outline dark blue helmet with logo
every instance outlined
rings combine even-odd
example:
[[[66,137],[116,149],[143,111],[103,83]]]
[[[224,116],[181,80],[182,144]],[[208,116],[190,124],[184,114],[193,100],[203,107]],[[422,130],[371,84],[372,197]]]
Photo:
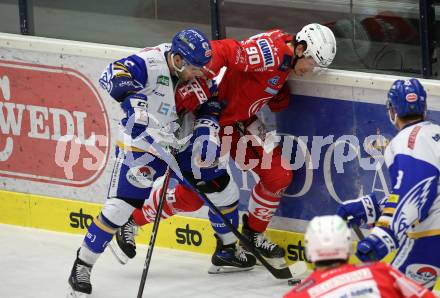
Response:
[[[197,67],[201,67],[207,64],[211,60],[212,52],[209,40],[205,34],[199,30],[190,28],[181,31],[175,35],[172,41],[171,50],[172,54],[178,54],[186,61],[192,65]]]
[[[388,93],[388,100],[387,104],[393,107],[398,117],[403,117],[413,115],[424,115],[426,111],[427,107],[426,98],[426,92],[421,84],[417,79],[413,78],[408,80],[396,80],[391,87]]]

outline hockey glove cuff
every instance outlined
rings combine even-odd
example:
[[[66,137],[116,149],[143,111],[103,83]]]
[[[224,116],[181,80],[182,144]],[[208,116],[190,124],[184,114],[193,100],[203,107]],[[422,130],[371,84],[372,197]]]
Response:
[[[121,121],[127,131],[125,132],[135,138],[141,134],[145,130],[149,123],[148,109],[147,96],[140,94],[136,94],[126,97],[125,100],[121,103],[121,107],[127,116]]]
[[[381,260],[386,256],[392,251],[398,248],[398,243],[393,233],[390,229],[386,228],[379,227],[375,227],[372,231],[370,235],[363,240],[358,243],[357,247],[356,256],[362,261]]]
[[[207,118],[205,117],[215,118],[216,121],[218,121],[221,112],[224,108],[226,103],[219,101],[216,97],[212,97],[211,99],[200,105],[196,113],[197,117],[200,118]]]

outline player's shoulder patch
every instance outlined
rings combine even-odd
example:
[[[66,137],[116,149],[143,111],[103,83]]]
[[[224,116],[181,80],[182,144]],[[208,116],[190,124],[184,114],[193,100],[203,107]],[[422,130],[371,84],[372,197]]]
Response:
[[[393,203],[397,204],[399,200],[399,195],[395,194],[390,194],[388,197],[388,201],[389,203]]]
[[[156,83],[159,84],[167,86],[171,85],[170,84],[170,77],[169,77],[165,75],[159,75],[157,78],[157,79]]]

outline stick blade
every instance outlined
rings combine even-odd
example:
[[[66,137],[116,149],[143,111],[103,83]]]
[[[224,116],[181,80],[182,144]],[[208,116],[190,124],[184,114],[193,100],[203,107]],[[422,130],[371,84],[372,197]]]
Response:
[[[289,266],[289,268],[293,277],[293,278],[300,279],[301,279],[307,276],[309,272],[307,265],[307,263],[303,261],[298,261]]]
[[[280,279],[290,279],[292,278],[292,274],[289,268],[290,267],[278,268],[270,267],[266,267],[272,274],[275,278]]]

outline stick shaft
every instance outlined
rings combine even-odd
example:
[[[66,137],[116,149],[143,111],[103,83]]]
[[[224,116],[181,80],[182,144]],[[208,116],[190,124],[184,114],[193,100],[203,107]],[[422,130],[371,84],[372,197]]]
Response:
[[[210,209],[222,219],[224,223],[231,231],[240,241],[246,249],[254,255],[261,263],[275,278],[280,279],[288,279],[293,277],[288,267],[279,269],[274,267],[267,262],[249,241],[246,237],[241,234],[224,215],[212,202],[207,196],[199,191],[195,186],[191,185],[189,181],[187,181],[193,188],[196,193],[203,199]]]
[[[152,230],[148,249],[144,265],[141,279],[139,287],[138,292],[137,298],[142,298],[143,293],[147,276],[152,255],[155,243],[162,212],[163,207],[170,178],[170,173],[171,171],[169,166],[166,171],[165,178],[162,189],[162,192],[160,197],[156,215],[154,221]]]

